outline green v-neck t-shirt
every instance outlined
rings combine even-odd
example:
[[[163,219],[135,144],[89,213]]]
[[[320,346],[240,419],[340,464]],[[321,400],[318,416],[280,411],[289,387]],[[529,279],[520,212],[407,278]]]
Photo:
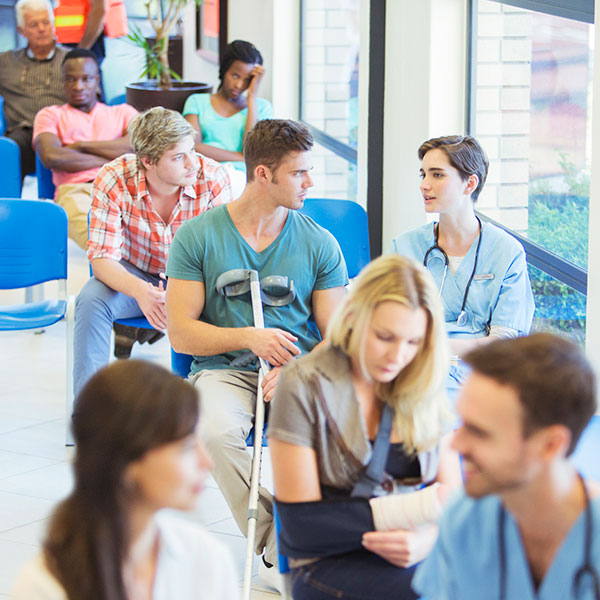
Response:
[[[260,253],[253,250],[239,232],[231,219],[225,204],[189,220],[181,226],[174,237],[167,263],[167,276],[183,280],[204,282],[205,286],[205,305],[199,320],[220,327],[245,327],[253,325],[253,316],[249,291],[241,296],[225,297],[217,292],[216,281],[221,274],[236,269],[256,270],[260,280],[271,275],[287,276],[294,284],[297,296],[291,304],[279,307],[263,305],[265,327],[282,329],[291,333],[299,339],[296,343],[303,354],[310,352],[322,338],[312,318],[312,292],[347,285],[348,279],[346,266],[338,242],[329,232],[315,223],[311,218],[296,211],[290,210],[283,229],[274,241]],[[232,360],[246,351],[234,351],[212,356],[195,356],[191,370],[192,374],[204,369],[230,369]],[[254,367],[240,367],[244,370],[254,370]]]

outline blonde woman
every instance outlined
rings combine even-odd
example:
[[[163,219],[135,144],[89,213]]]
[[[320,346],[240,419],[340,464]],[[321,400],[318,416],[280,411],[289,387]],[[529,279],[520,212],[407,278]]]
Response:
[[[338,597],[367,599],[416,597],[410,588],[414,566],[428,554],[438,536],[435,523],[448,492],[461,483],[458,457],[449,449],[444,435],[449,425],[444,386],[447,363],[447,344],[442,310],[431,278],[418,264],[394,254],[376,259],[358,276],[351,292],[330,323],[326,344],[285,367],[280,376],[270,415],[269,435],[278,510],[282,524],[283,552],[292,558],[293,593],[296,600],[317,600]],[[385,431],[386,413],[389,417],[391,433]],[[373,467],[379,459],[381,469]]]

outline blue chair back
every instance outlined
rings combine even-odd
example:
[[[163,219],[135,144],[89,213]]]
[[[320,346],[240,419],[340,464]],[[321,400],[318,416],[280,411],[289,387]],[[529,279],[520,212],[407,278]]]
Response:
[[[44,166],[37,152],[36,153],[36,173],[38,188],[38,198],[54,199],[55,193],[55,186],[52,180],[52,171]]]
[[[3,109],[4,105],[4,99],[1,95],[0,98],[0,135],[4,135],[6,128],[4,113]]]
[[[3,198],[0,202],[0,289],[14,289],[32,286],[50,280],[67,278],[67,215],[63,208],[53,203],[36,200],[9,199]]]
[[[354,201],[334,199],[317,199],[313,198],[305,200],[304,205],[300,212],[310,217],[318,224],[332,233],[340,245],[347,266],[349,278],[356,277],[363,267],[370,262],[370,251],[367,212]]]
[[[171,348],[171,368],[173,373],[183,378],[187,378],[189,374],[191,369],[191,365],[193,361],[193,356],[188,354],[179,353]]]
[[[0,179],[2,187],[2,192],[6,197],[15,198],[20,198],[21,194],[21,170],[20,149],[17,143],[12,139],[5,137],[0,137]]]

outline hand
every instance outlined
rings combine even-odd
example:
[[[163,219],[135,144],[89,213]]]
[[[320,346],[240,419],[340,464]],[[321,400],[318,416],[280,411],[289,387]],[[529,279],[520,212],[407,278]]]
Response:
[[[167,327],[167,323],[165,303],[165,295],[164,282],[160,281],[158,287],[149,282],[142,282],[141,292],[137,295],[136,299],[140,308],[152,327],[160,331],[164,331]]]
[[[264,66],[256,64],[251,72],[251,80],[248,89],[248,96],[252,96],[256,97],[258,93],[258,89],[263,76],[265,72]]]
[[[378,531],[368,532],[363,535],[362,544],[368,550],[377,554],[392,564],[405,568],[413,565],[421,561],[428,555],[437,538],[439,528],[435,525],[412,530]]]
[[[275,367],[268,372],[262,380],[263,401],[270,402],[274,395],[275,390],[281,367]]]
[[[300,349],[292,342],[296,342],[297,338],[291,334],[283,330],[274,328],[259,329],[253,328],[249,348],[257,356],[265,360],[275,367],[284,365],[296,356],[300,354]]]
[[[69,144],[64,145],[64,147],[75,151],[81,152],[85,152],[84,147],[84,142],[80,141],[76,141]]]

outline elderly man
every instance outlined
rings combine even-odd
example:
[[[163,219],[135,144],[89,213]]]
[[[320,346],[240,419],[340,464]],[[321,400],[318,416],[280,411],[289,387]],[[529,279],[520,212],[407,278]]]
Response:
[[[44,107],[55,104],[62,104],[65,100],[64,87],[61,80],[61,65],[67,50],[57,45],[55,39],[54,17],[51,4],[46,0],[19,0],[15,6],[18,32],[27,39],[28,44],[26,48],[0,53],[0,93],[4,98],[4,110],[7,128],[5,135],[13,140],[19,145],[21,152],[21,177],[35,172],[35,154],[32,148],[32,136],[34,116]]]
[[[92,183],[103,165],[115,158],[131,150],[127,129],[129,122],[138,112],[128,104],[109,106],[97,101],[97,92],[100,79],[99,69],[95,56],[87,49],[74,49],[66,55],[63,62],[62,77],[67,103],[60,106],[50,106],[41,110],[35,118],[33,136],[34,144],[44,165],[53,170],[53,180],[56,186],[55,201],[65,209],[69,218],[69,235],[83,250],[87,249],[87,216],[91,205]]]
[[[596,410],[596,378],[589,361],[575,343],[548,333],[539,333],[528,337],[496,341],[470,352],[465,359],[472,369],[460,396],[457,407],[463,422],[452,443],[463,456],[465,490],[448,507],[440,526],[440,534],[435,548],[419,569],[413,582],[414,589],[429,600],[535,600],[594,600],[600,597],[600,485],[584,479],[570,459],[582,432]]]

